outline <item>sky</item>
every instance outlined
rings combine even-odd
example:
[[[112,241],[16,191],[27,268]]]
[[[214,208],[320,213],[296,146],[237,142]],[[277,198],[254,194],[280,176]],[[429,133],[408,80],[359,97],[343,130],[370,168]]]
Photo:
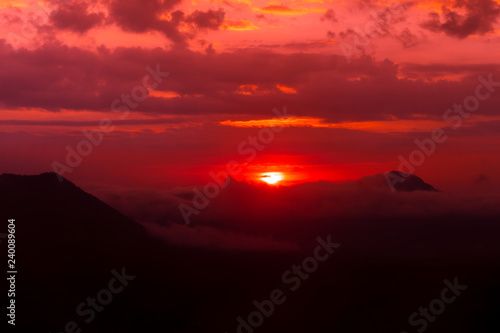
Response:
[[[500,52],[500,1],[486,0],[430,1],[355,1],[301,0],[287,1],[215,0],[211,1],[153,0],[56,0],[48,1],[0,1],[0,173],[35,174],[54,170],[77,184],[165,189],[203,184],[226,173],[241,181],[258,181],[270,176],[264,173],[279,172],[285,176],[282,185],[319,181],[342,182],[397,169],[416,174],[439,189],[459,191],[480,190],[499,183],[500,151],[500,67],[498,63]]]

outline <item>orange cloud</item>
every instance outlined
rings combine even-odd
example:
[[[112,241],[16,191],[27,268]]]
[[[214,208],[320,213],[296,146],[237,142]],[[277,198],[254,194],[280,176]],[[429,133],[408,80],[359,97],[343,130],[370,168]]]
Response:
[[[248,128],[255,127],[259,128],[264,127],[302,127],[325,128],[331,128],[357,130],[375,133],[393,133],[400,132],[404,133],[411,132],[427,132],[439,127],[448,127],[450,124],[440,121],[426,120],[402,120],[380,121],[347,122],[339,123],[325,123],[323,119],[317,118],[306,118],[290,117],[292,118],[255,120],[243,121],[233,121],[229,120],[220,122],[221,125]]]
[[[222,29],[226,30],[239,31],[245,31],[261,29],[259,27],[255,25],[251,22],[247,20],[225,20],[223,24],[222,25]]]
[[[177,93],[172,91],[163,91],[149,90],[149,96],[153,97],[162,98],[171,98],[180,97],[182,96]]]
[[[316,13],[324,13],[329,9],[325,8],[313,8],[312,7],[311,12]]]
[[[239,89],[236,92],[236,93],[244,95],[253,95],[258,88],[258,86],[256,85],[240,85]]]
[[[289,118],[269,119],[256,120],[242,121],[233,121],[229,120],[220,122],[221,125],[237,127],[249,128],[254,127],[260,128],[261,127],[323,127],[321,123],[322,119],[312,118],[302,118],[293,117]]]
[[[299,2],[304,3],[324,3],[324,1],[322,0],[302,0]]]
[[[240,85],[237,91],[236,92],[237,94],[246,95],[266,95],[270,93],[270,91],[269,90],[259,89],[258,85],[249,84],[247,85]]]
[[[282,4],[278,5],[274,4],[266,6],[260,9],[259,10],[264,13],[274,14],[281,15],[301,15],[306,14],[308,13],[308,9],[304,8],[292,8],[286,5]]]
[[[0,8],[17,7],[29,7],[29,5],[25,3],[18,1],[1,1],[0,4]]]
[[[231,7],[249,7],[252,5],[252,1],[250,0],[208,0],[211,2],[217,2],[222,3]],[[193,2],[193,5],[195,5],[198,3]]]
[[[276,87],[281,91],[286,94],[297,94],[297,92],[294,88],[288,87],[281,85],[277,84]]]

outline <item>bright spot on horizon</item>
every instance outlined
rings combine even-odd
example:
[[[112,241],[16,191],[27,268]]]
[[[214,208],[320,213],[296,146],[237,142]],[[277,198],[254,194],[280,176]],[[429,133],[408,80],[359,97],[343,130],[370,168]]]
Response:
[[[260,180],[270,185],[274,185],[278,183],[284,179],[284,177],[283,173],[279,172],[269,172],[267,173],[262,173],[260,176]]]

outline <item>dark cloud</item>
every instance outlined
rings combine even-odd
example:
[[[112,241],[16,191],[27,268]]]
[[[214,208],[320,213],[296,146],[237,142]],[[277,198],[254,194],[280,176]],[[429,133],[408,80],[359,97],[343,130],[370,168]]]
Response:
[[[357,48],[359,53],[365,54],[365,47],[369,45],[375,38],[384,37],[390,37],[399,41],[406,48],[414,46],[418,44],[418,39],[416,35],[412,33],[408,27],[399,28],[397,24],[406,22],[408,16],[407,12],[416,2],[404,2],[388,7],[384,7],[380,8],[380,3],[369,0],[363,0],[358,2],[359,6],[364,9],[368,8],[372,9],[370,12],[370,16],[367,20],[367,25],[372,24],[371,28],[360,29],[359,27],[346,29],[338,33],[339,37],[349,44],[354,44],[353,47]]]
[[[222,9],[216,10],[218,11],[210,10],[204,12],[197,10],[195,11],[186,18],[186,22],[194,23],[198,28],[204,29],[208,29],[217,30],[224,20],[225,13]]]
[[[96,52],[49,42],[34,50],[19,49],[17,54],[10,45],[0,39],[0,52],[4,66],[0,74],[0,84],[4,87],[0,92],[1,105],[6,108],[39,108],[56,111],[60,109],[110,111],[111,103],[123,94],[130,94],[134,87],[141,84],[148,66],[171,72],[157,89],[176,92],[180,98],[147,98],[140,103],[140,112],[185,115],[213,115],[217,114],[248,115],[268,115],[271,108],[276,106],[277,95],[281,105],[292,105],[299,114],[306,112],[308,116],[324,118],[330,121],[385,120],[388,113],[400,119],[412,118],[414,114],[442,115],[452,104],[462,102],[465,97],[472,94],[478,83],[478,73],[486,77],[491,73],[493,81],[500,81],[500,75],[498,65],[475,65],[452,66],[444,64],[427,65],[423,67],[409,64],[401,67],[388,60],[377,61],[367,56],[356,58],[348,65],[343,56],[299,53],[283,54],[262,50],[238,50],[234,52],[195,52],[185,49],[165,50],[161,49],[119,48],[112,50],[102,47]],[[462,81],[448,81],[428,82],[398,78],[399,72],[426,77],[437,77],[444,72],[463,76]],[[240,85],[257,85],[260,90],[269,93],[252,96],[237,94]],[[492,94],[477,113],[495,112],[494,106],[500,99],[499,94]],[[294,88],[299,93],[283,95],[275,88],[277,84]],[[322,47],[325,43],[319,42],[312,46]],[[308,45],[292,45],[302,49]]]
[[[23,20],[21,18],[21,11],[17,8],[16,7],[17,15],[2,13],[0,16],[4,22],[10,24],[8,25],[14,24],[18,24],[23,22]]]
[[[435,13],[430,14],[430,19],[422,25],[423,27],[435,32],[443,32],[450,36],[458,38],[464,38],[476,34],[483,35],[494,30],[494,26],[500,13],[500,6],[493,0],[460,0],[455,2],[451,8],[447,6],[442,6],[442,15]],[[462,14],[463,10],[466,13]]]
[[[162,13],[166,13],[168,9],[173,8],[176,4],[180,3],[180,0],[115,0],[110,2],[110,14],[117,24],[127,30],[135,32],[144,32],[149,30],[158,28],[159,17]]]
[[[406,76],[411,77],[417,77],[425,73],[425,77],[434,78],[449,75],[456,75],[458,74],[466,76],[473,76],[478,73],[486,73],[500,69],[500,66],[495,64],[463,64],[459,65],[438,63],[430,64],[424,64],[408,63],[399,67],[399,71]]]
[[[322,48],[331,47],[331,44],[326,40],[312,40],[314,41],[304,42],[298,42],[286,43],[281,47],[297,50],[305,51],[316,48]]]
[[[206,226],[189,227],[189,226],[175,224],[168,226],[163,226],[151,224],[144,225],[150,234],[168,243],[168,244],[195,247],[234,251],[243,251],[247,252],[251,251],[266,252],[299,252],[298,245],[290,241],[275,239],[268,236],[263,236],[249,235]]]
[[[51,13],[51,27],[60,30],[70,30],[82,34],[92,28],[101,24],[115,24],[126,32],[141,33],[152,31],[157,31],[162,33],[178,47],[185,47],[188,40],[196,37],[196,29],[208,29],[217,30],[224,20],[224,11],[220,9],[216,11],[212,10],[204,11],[197,10],[188,16],[182,11],[174,9],[182,0],[121,0],[101,1],[101,3],[109,8],[109,15],[105,17],[104,13],[89,13],[88,6],[97,0],[89,2],[71,1],[59,3]],[[179,25],[184,22],[194,26],[190,31],[179,31]]]
[[[87,4],[83,2],[70,2],[66,3],[62,3],[56,10],[51,13],[50,20],[55,28],[63,30],[69,30],[78,33],[84,33],[90,29],[103,23],[105,16],[102,12],[96,13],[89,13]]]
[[[325,21],[338,22],[335,12],[334,13],[333,9],[328,9],[321,17],[320,19],[323,21]]]
[[[33,120],[20,120],[11,119],[7,120],[0,120],[0,125],[14,125],[41,126],[51,126],[74,127],[95,126],[96,122],[95,121],[61,120],[55,121]],[[170,124],[177,124],[188,121],[184,118],[174,118],[164,119],[160,118],[158,119],[126,119],[120,120],[120,125],[139,125]]]
[[[342,38],[347,38],[351,36],[356,36],[357,34],[353,29],[349,28],[347,29],[339,32],[339,36]]]
[[[168,21],[160,19],[161,14],[167,13],[168,11],[181,2],[181,0],[113,0],[110,4],[110,17],[115,23],[126,31],[141,33],[148,31],[159,31],[174,42],[181,43],[185,41],[186,36],[178,31],[178,26],[184,17],[184,13],[180,11],[175,11],[171,13],[172,19]]]
[[[418,44],[418,39],[416,35],[412,33],[410,29],[406,27],[403,31],[398,34],[397,33],[394,37],[400,41],[403,46],[403,47],[407,48],[412,47]]]
[[[206,47],[205,51],[207,55],[215,54],[216,52],[214,48],[213,49],[213,44],[211,43]]]
[[[484,173],[480,173],[476,178],[474,181],[475,184],[487,183],[491,181],[490,177],[488,176]]]

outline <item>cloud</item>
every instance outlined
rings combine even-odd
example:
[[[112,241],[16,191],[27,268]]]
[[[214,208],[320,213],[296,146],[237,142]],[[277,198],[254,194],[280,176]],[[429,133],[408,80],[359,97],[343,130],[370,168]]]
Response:
[[[463,39],[471,35],[483,35],[488,33],[494,31],[494,26],[500,13],[500,6],[495,0],[460,0],[455,2],[451,8],[447,6],[443,6],[441,15],[435,12],[430,14],[430,19],[421,26],[434,32],[443,32],[450,36]]]
[[[230,52],[197,52],[186,49],[146,49],[138,47],[109,49],[103,46],[94,51],[69,46],[54,42],[44,44],[33,50],[21,49],[17,52],[4,40],[0,40],[0,52],[4,66],[0,74],[0,100],[3,108],[25,110],[36,108],[54,111],[62,110],[109,111],[112,102],[123,94],[130,94],[132,88],[142,83],[148,65],[171,73],[156,90],[155,96],[179,96],[174,98],[147,97],[140,105],[140,111],[151,114],[190,115],[212,115],[235,114],[235,120],[243,114],[256,119],[269,116],[270,106],[277,107],[276,100],[282,105],[292,105],[298,116],[303,117],[306,109],[307,116],[333,122],[383,121],[389,113],[400,120],[413,119],[415,114],[425,115],[430,118],[443,114],[446,110],[473,93],[478,83],[478,73],[486,77],[490,72],[494,81],[500,81],[500,73],[496,64],[472,65],[456,65],[440,64],[400,66],[388,60],[378,61],[369,56],[355,57],[349,65],[343,56],[305,53],[281,54],[260,49],[242,49]],[[477,113],[495,113],[494,105],[500,101],[500,95],[493,94]],[[283,94],[276,85],[295,88],[296,94]],[[446,81],[441,77],[448,73],[460,79]],[[241,91],[242,87],[253,87]]]
[[[89,13],[87,4],[83,2],[69,2],[61,4],[55,11],[53,11],[50,16],[50,20],[55,28],[63,30],[69,30],[81,34],[103,23],[105,16],[103,12],[93,13]]]
[[[186,18],[186,22],[194,23],[198,28],[205,29],[217,30],[221,25],[223,23],[225,14],[224,10],[220,9],[216,11],[212,10],[209,10],[205,12],[197,10],[195,11]]]
[[[222,26],[223,29],[227,30],[240,31],[245,31],[261,29],[259,27],[254,24],[250,21],[246,20],[225,20],[223,25]]]
[[[81,120],[23,120],[9,119],[7,120],[0,120],[0,125],[5,125],[48,126],[52,127],[56,126],[65,127],[88,127],[97,125],[95,120],[79,121]],[[126,119],[120,120],[119,125],[132,125],[137,126],[144,125],[167,124],[173,124],[192,123],[192,120],[189,120],[181,118],[156,118],[154,119]]]
[[[167,227],[151,224],[144,225],[150,234],[170,244],[183,246],[225,250],[233,251],[258,252],[299,252],[299,247],[295,243],[283,240],[275,240],[268,236],[255,236],[238,233],[205,226],[190,227],[183,225],[174,224]]]
[[[97,195],[100,199],[119,209],[123,213],[139,222],[153,235],[170,244],[177,245],[227,250],[250,251],[293,252],[298,250],[297,245],[292,242],[276,239],[269,236],[255,236],[208,226],[188,226],[180,224],[178,219],[182,218],[178,212],[178,204],[190,198],[189,190],[159,191],[143,189],[128,190],[116,187],[100,186],[93,189],[93,193]]]
[[[282,45],[282,47],[296,50],[307,51],[316,48],[324,48],[331,47],[333,43],[329,40],[312,40],[314,41],[300,42],[293,42]]]
[[[363,54],[367,51],[366,46],[372,42],[376,38],[390,37],[395,39],[401,43],[404,48],[412,47],[418,44],[418,37],[410,30],[409,26],[408,17],[410,16],[409,11],[416,3],[412,1],[402,2],[388,6],[382,3],[370,0],[362,0],[357,3],[361,9],[374,9],[370,11],[370,18],[366,21],[366,25],[364,29],[357,28],[348,28],[339,32],[338,37],[348,43],[348,45],[354,43],[357,51]],[[404,23],[404,27],[398,27],[399,23]],[[369,28],[367,27],[373,25]]]
[[[484,173],[480,173],[474,181],[475,184],[478,184],[487,183],[491,181],[490,177],[488,176]]]
[[[400,41],[403,46],[403,47],[407,48],[415,46],[418,44],[418,39],[416,35],[412,33],[410,29],[409,28],[405,28],[404,30],[399,33],[394,35],[395,38]]]
[[[391,192],[383,175],[379,174],[354,181],[337,184],[325,182],[306,183],[288,187],[275,188],[233,181],[199,214],[192,216],[191,225],[185,226],[177,208],[178,203],[191,203],[192,189],[176,189],[174,193],[148,191],[121,192],[116,190],[111,194],[97,196],[124,213],[137,219],[153,234],[171,244],[231,250],[256,251],[298,251],[314,235],[330,229],[339,239],[364,239],[358,246],[383,242],[394,244],[408,236],[419,243],[419,233],[426,234],[431,230],[445,234],[458,230],[470,228],[471,224],[469,217],[474,216],[474,226],[481,224],[489,225],[495,216],[500,216],[500,208],[492,203],[499,199],[497,193],[493,199],[490,193],[458,194],[419,191],[411,192]],[[470,246],[461,241],[455,244],[447,244],[459,248]],[[478,240],[474,234],[467,242],[485,241],[482,235]],[[496,238],[487,241],[496,244]],[[406,247],[397,247],[404,251]],[[377,239],[370,239],[375,234]]]
[[[166,37],[177,43],[183,43],[187,39],[185,35],[179,32],[178,27],[184,17],[184,13],[180,11],[174,11],[171,15],[171,20],[168,21],[160,18],[162,14],[166,13],[182,0],[112,0],[109,5],[110,17],[116,24],[126,31],[141,33],[149,31],[159,31],[165,34]]]
[[[277,85],[276,87],[281,91],[286,94],[297,94],[297,93],[296,89],[278,84]]]
[[[266,13],[280,15],[298,15],[307,14],[308,12],[309,11],[305,8],[293,8],[287,5],[282,4],[278,5],[269,5],[262,8],[259,10],[263,13]]]
[[[328,9],[321,17],[320,19],[323,21],[325,21],[338,22],[335,12],[334,13],[333,9]]]
[[[110,4],[110,14],[117,24],[127,30],[135,32],[144,32],[149,30],[158,28],[159,20],[160,15],[173,7],[181,1],[179,0],[113,0]]]
[[[208,29],[217,30],[224,21],[224,13],[223,9],[202,11],[198,10],[189,15],[180,10],[173,10],[182,0],[112,0],[110,1],[98,1],[99,5],[109,13],[106,17],[103,12],[89,13],[89,2],[75,2],[61,3],[51,14],[51,27],[60,30],[70,30],[82,34],[94,27],[104,24],[115,24],[126,32],[141,33],[156,31],[160,32],[167,38],[174,42],[177,47],[185,47],[187,40],[196,37],[196,29]],[[191,25],[191,29],[181,28],[182,23]]]

